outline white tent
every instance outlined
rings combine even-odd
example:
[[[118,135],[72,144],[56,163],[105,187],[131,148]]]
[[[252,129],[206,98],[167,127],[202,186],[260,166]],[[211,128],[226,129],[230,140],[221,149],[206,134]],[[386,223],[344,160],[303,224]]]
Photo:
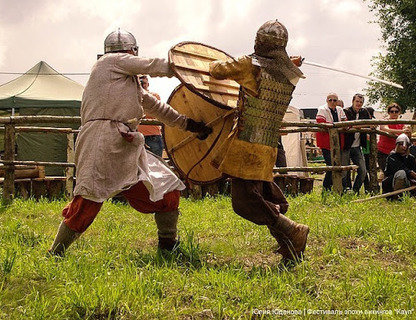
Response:
[[[304,141],[301,140],[301,133],[291,133],[282,136],[282,142],[286,153],[287,165],[290,167],[302,166],[306,166],[306,153],[304,145]],[[290,105],[284,117],[284,121],[289,122],[300,122],[300,110]],[[300,175],[302,174],[298,173]]]

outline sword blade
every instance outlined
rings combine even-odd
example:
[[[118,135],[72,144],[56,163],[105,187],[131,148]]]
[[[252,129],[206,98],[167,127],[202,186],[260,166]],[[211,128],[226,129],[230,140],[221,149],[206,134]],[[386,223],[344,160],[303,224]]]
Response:
[[[304,64],[321,68],[329,70],[343,73],[355,76],[374,81],[382,83],[401,89],[403,89],[403,86],[399,84],[374,77],[370,76],[363,75],[348,71],[332,67],[330,67],[320,64],[317,63],[304,60],[303,63]]]

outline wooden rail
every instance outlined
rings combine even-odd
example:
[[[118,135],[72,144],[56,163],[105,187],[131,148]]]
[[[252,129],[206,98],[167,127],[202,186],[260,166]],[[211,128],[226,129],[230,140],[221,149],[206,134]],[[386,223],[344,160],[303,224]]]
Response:
[[[15,161],[17,160],[12,161],[4,160],[0,160],[0,163],[3,163],[5,167],[10,166],[24,165],[29,166],[49,166],[68,167],[75,167],[75,163],[61,162],[55,162],[35,161]]]
[[[377,135],[381,135],[396,139],[397,135],[389,133],[373,128],[362,128],[362,126],[376,127],[380,125],[397,124],[404,124],[416,126],[416,120],[401,120],[359,120],[338,122],[333,124],[323,123],[282,122],[282,128],[279,132],[284,133],[307,132],[328,132],[330,139],[332,166],[328,166],[328,171],[333,171],[333,190],[341,194],[343,190],[342,181],[343,174],[339,169],[341,166],[341,151],[339,137],[339,133],[353,133],[357,132],[369,134],[370,140],[369,166],[370,192],[375,193],[379,193],[379,184],[377,176]],[[282,168],[275,171],[280,172],[297,171],[291,169]],[[411,140],[416,142],[416,139]],[[303,169],[298,171],[303,171]],[[332,169],[337,168],[337,170]],[[315,172],[311,170],[310,172]]]
[[[49,123],[54,124],[58,123],[63,124],[81,125],[81,117],[59,116],[11,116],[9,117],[0,117],[0,124],[5,126],[0,128],[0,132],[4,132],[4,157],[0,161],[4,166],[3,196],[5,203],[11,202],[15,193],[15,167],[21,165],[28,165],[51,166],[65,167],[66,184],[65,189],[68,197],[72,197],[73,193],[74,179],[74,170],[75,166],[74,161],[75,156],[74,143],[74,135],[80,132],[71,128],[63,128],[32,126],[26,126],[31,124],[35,125],[40,123],[45,124]],[[26,161],[15,161],[15,134],[19,132],[30,132],[57,133],[66,134],[67,138],[67,162]],[[156,120],[151,120],[143,119],[140,124],[149,125],[160,125],[161,123]]]
[[[55,166],[65,167],[66,183],[66,191],[68,196],[72,196],[74,180],[74,135],[80,131],[69,128],[56,128],[50,127],[28,126],[27,125],[54,123],[80,125],[81,121],[80,117],[56,116],[12,116],[8,117],[0,117],[0,125],[4,125],[0,130],[4,132],[4,156],[0,163],[4,163],[4,172],[3,195],[5,202],[13,201],[14,193],[15,167],[19,165],[32,165]],[[370,185],[373,191],[378,191],[377,170],[377,142],[376,135],[383,135],[391,137],[397,136],[375,129],[367,128],[352,128],[350,127],[363,125],[374,126],[382,124],[403,124],[416,125],[416,120],[357,120],[355,121],[346,121],[333,124],[294,122],[282,122],[283,129],[278,130],[282,133],[315,132],[324,131],[329,133],[331,148],[332,166],[321,167],[317,168],[302,167],[280,168],[275,170],[275,172],[303,171],[304,172],[333,171],[334,190],[340,194],[342,191],[342,170],[353,170],[357,166],[341,166],[341,152],[339,138],[339,132],[361,132],[370,134],[370,144],[371,148],[370,157]],[[67,154],[67,162],[22,161],[15,161],[15,134],[18,132],[33,132],[56,133],[66,134],[68,143]],[[143,120],[140,124],[149,125],[160,125],[161,123],[156,120]]]
[[[26,126],[24,125],[43,123],[54,123],[80,125],[81,120],[80,117],[54,116],[12,116],[10,117],[0,117],[0,124],[5,125],[0,130],[4,132],[4,147],[5,151],[3,159],[0,162],[4,164],[5,171],[3,185],[3,197],[5,203],[10,203],[14,197],[15,191],[15,168],[20,165],[31,165],[54,166],[59,166],[69,168],[72,172],[72,177],[67,176],[66,185],[67,195],[72,197],[72,189],[69,185],[73,180],[73,172],[75,165],[73,162],[74,154],[73,148],[67,151],[67,159],[71,162],[56,162],[34,161],[15,161],[15,134],[19,132],[33,132],[56,133],[67,134],[68,140],[74,139],[74,135],[80,131],[69,128],[58,128],[48,127]]]

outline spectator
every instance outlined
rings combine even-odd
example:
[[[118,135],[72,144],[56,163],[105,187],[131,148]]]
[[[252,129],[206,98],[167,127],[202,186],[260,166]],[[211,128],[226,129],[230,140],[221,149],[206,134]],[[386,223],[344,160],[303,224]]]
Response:
[[[365,161],[366,169],[367,173],[365,177],[364,184],[365,192],[370,192],[374,191],[370,189],[370,181],[369,177],[370,163],[370,140],[368,135],[366,135],[366,146],[362,148],[363,153]],[[368,107],[366,108],[372,118],[376,118],[374,116],[374,110],[372,107]]]
[[[277,156],[275,164],[276,167],[287,167],[287,162],[286,155],[282,141],[282,139],[280,135],[277,150]]]
[[[409,149],[409,153],[415,157],[416,159],[416,143],[415,136],[416,132],[412,132],[412,126],[408,126],[406,132],[405,132],[410,140],[410,144],[411,142]]]
[[[334,93],[329,93],[326,99],[327,104],[322,106],[318,107],[318,111],[316,117],[316,121],[319,123],[332,123],[347,120],[346,116],[343,110],[340,106],[337,106],[338,96]],[[327,132],[317,132],[316,134],[317,146],[321,149],[326,165],[330,166],[332,165],[330,148],[329,133]],[[327,171],[323,182],[323,186],[324,190],[330,190],[333,184],[331,171]],[[346,152],[341,152],[342,158],[342,164],[345,164],[347,159],[345,156]],[[342,133],[340,136],[341,151],[344,143],[344,136]]]
[[[339,99],[336,104],[338,106],[339,106],[344,109],[344,104],[343,100],[341,100]]]
[[[164,147],[162,138],[161,133],[161,127],[158,125],[139,125],[136,129],[143,134],[145,138],[145,147],[150,151],[160,157],[162,157]],[[147,91],[157,99],[160,100],[160,96],[156,93],[148,91],[149,83],[148,78],[146,75],[142,75],[138,78],[143,89]],[[149,120],[154,120],[156,119],[145,117]]]
[[[416,141],[414,141],[410,147],[409,150],[410,154],[414,156],[416,159]]]
[[[395,142],[395,148],[388,157],[386,163],[385,178],[382,183],[383,193],[386,193],[406,188],[413,184],[416,184],[416,161],[414,156],[409,153],[409,148],[411,144],[410,140],[406,134],[400,134]]]
[[[391,151],[395,148],[395,138],[385,137],[387,136],[380,135],[379,141],[377,146],[378,150],[377,158],[379,167],[384,172],[386,165],[386,160]],[[409,130],[404,130],[405,126],[404,124],[390,124],[388,125],[381,125],[380,130],[385,132],[394,134],[397,136],[404,132]],[[391,103],[387,108],[388,120],[396,120],[400,117],[401,113],[401,107],[396,103]]]
[[[358,132],[356,133],[345,133],[345,139],[344,152],[348,153],[348,165],[351,161],[358,166],[357,175],[352,188],[354,192],[358,194],[367,174],[366,165],[362,149],[367,146],[367,134]],[[364,96],[360,94],[354,94],[352,101],[352,106],[343,110],[348,120],[371,119],[371,115],[367,108],[363,108],[364,100]],[[344,185],[351,188],[351,175],[349,171],[345,178]],[[362,126],[357,126],[358,128]]]

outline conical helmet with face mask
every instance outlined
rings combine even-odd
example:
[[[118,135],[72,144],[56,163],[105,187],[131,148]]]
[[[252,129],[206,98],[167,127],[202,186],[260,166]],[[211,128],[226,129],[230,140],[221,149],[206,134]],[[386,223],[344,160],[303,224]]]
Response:
[[[106,38],[104,42],[104,51],[105,53],[125,51],[133,51],[134,55],[138,56],[138,48],[136,40],[134,36],[129,32],[118,28],[117,30],[110,33]]]

